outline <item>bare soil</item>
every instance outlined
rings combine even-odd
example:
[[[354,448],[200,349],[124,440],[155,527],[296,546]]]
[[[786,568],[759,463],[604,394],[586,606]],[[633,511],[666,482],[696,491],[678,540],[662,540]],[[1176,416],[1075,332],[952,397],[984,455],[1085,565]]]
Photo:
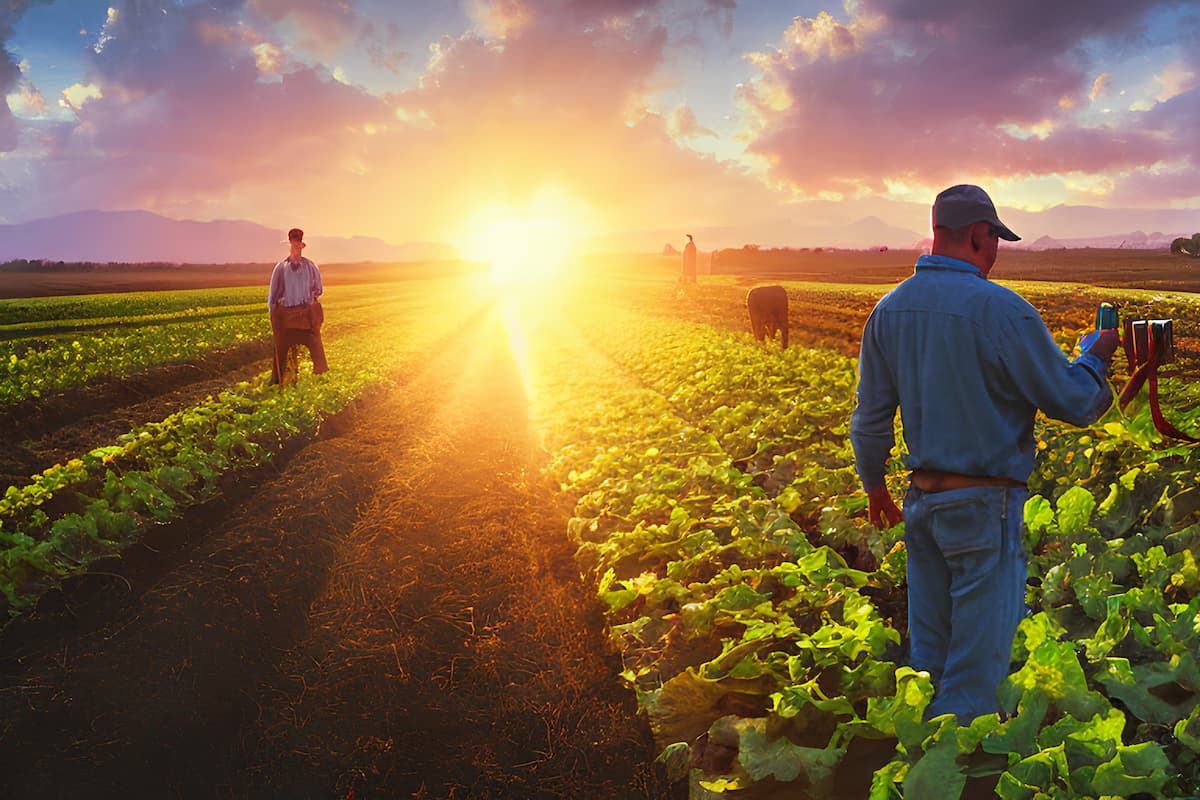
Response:
[[[392,797],[457,798],[666,798],[672,791],[655,767],[652,738],[603,640],[596,602],[580,581],[565,534],[569,505],[539,474],[542,459],[515,366],[489,314],[459,332],[389,394],[360,403],[326,425],[322,438],[230,488],[228,494],[85,577],[73,581],[0,635],[0,797],[311,798]]]
[[[195,356],[185,362],[156,366],[132,375],[97,380],[87,387],[37,398],[0,411],[0,483],[23,484],[31,475],[95,448],[112,443],[119,436],[144,423],[162,420],[165,416],[187,408],[241,380],[248,380],[271,368],[271,341],[262,340]]]
[[[1200,292],[1200,260],[1163,251],[1089,248],[1035,251],[1003,247],[991,277],[998,280],[1042,281],[1077,283],[1100,287],[1152,289],[1166,291]],[[773,257],[770,252],[722,255],[717,274],[752,275],[758,280],[819,281],[834,283],[886,284],[898,282],[911,275],[920,250],[863,251],[843,250],[791,251],[784,257]],[[678,257],[671,261],[678,267]]]

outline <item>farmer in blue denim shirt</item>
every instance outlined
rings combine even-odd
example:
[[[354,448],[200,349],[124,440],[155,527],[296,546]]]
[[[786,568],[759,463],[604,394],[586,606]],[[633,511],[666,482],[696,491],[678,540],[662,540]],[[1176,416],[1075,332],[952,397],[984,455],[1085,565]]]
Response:
[[[1073,362],[1064,355],[1035,309],[1017,294],[986,280],[997,256],[999,239],[1020,240],[998,217],[990,197],[976,185],[956,185],[938,194],[932,209],[933,253],[919,257],[914,274],[880,300],[865,325],[860,349],[858,397],[850,428],[858,474],[868,495],[870,521],[881,528],[905,521],[911,664],[930,673],[936,692],[927,716],[954,713],[964,725],[976,716],[998,712],[997,688],[1008,672],[1013,637],[1025,610],[1026,559],[1022,541],[1023,509],[1035,455],[1034,420],[1038,408],[1051,417],[1079,426],[1094,423],[1112,403],[1106,372],[1120,337],[1115,331],[1104,332]],[[894,415],[899,406],[912,478],[900,513],[883,480],[894,440]]]

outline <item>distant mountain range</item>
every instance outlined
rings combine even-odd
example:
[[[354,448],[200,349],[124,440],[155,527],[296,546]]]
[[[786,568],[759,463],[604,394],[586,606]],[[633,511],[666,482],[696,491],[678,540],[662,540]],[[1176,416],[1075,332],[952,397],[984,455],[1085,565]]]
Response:
[[[1169,251],[1172,242],[1181,235],[1191,239],[1191,234],[1165,234],[1158,231],[1148,234],[1138,230],[1125,234],[1076,238],[1056,238],[1044,235],[1032,241],[1023,239],[1019,242],[1004,242],[1002,247],[1034,251],[1061,249],[1120,249]],[[929,250],[933,241],[927,237],[916,242],[913,247],[919,250]]]
[[[19,224],[0,225],[0,263],[16,260],[110,263],[274,263],[287,254],[284,232],[254,222],[225,220],[204,222],[172,219],[146,211],[83,211]],[[1145,212],[1059,206],[1040,212],[1005,212],[1004,219],[1026,238],[1009,246],[1035,250],[1066,248],[1114,248],[1168,250],[1175,237],[1191,237],[1200,227],[1200,215],[1193,211]],[[697,245],[704,251],[756,242],[764,247],[824,247],[848,249],[903,248],[929,250],[929,234],[886,222],[879,216],[867,215],[850,222],[831,224],[776,223],[758,232],[763,235],[738,241],[736,230],[720,227],[694,228]],[[454,247],[440,242],[410,242],[397,245],[377,238],[321,236],[309,233],[305,253],[319,263],[437,261],[461,257]],[[583,244],[586,251],[622,252],[662,250],[664,241],[680,248],[685,237],[678,232],[659,229],[614,233]],[[1171,233],[1134,231],[1108,234],[1153,218],[1160,224],[1191,226]],[[1055,236],[1037,234],[1050,229]]]
[[[213,264],[236,263],[274,263],[288,254],[285,232],[247,221],[197,221],[175,220],[145,211],[83,211],[19,224],[0,225],[0,262],[23,260],[110,263],[141,263],[152,262]],[[307,234],[305,254],[318,263],[348,263],[369,261],[385,263],[455,259],[460,255],[449,245],[433,242],[413,242],[396,245],[373,237],[331,237]]]
[[[824,226],[797,226],[789,230],[786,244],[762,243],[763,247],[821,247],[847,249],[872,249],[883,247],[929,251],[932,241],[928,234],[922,235],[913,230],[891,225],[874,216],[868,216],[848,224]],[[1098,248],[1156,250],[1169,250],[1172,241],[1179,236],[1191,237],[1194,232],[1180,232],[1165,233],[1157,231],[1151,233],[1135,230],[1130,232],[1102,235],[1057,238],[1046,235],[1031,239],[1027,237],[1016,243],[1004,243],[1004,247],[1015,247],[1030,250],[1040,250],[1070,248]],[[728,240],[728,232],[721,229],[708,230],[701,228],[696,241],[707,243],[715,239]],[[662,247],[666,253],[678,250],[671,243]],[[1200,219],[1196,227],[1200,230]]]
[[[845,224],[801,224],[788,226],[786,242],[776,242],[766,238],[741,242],[738,246],[749,243],[755,243],[765,248],[778,247],[816,247],[854,249],[876,248],[881,246],[906,247],[921,237],[915,231],[889,224],[879,217],[871,215]],[[714,241],[728,241],[729,230],[701,228],[696,232],[696,242],[701,251],[711,249]]]
[[[1004,243],[1004,247],[1015,247],[1031,250],[1041,250],[1071,248],[1132,249],[1147,250],[1169,250],[1174,239],[1181,236],[1191,237],[1193,233],[1165,233],[1157,231],[1148,234],[1140,230],[1128,232],[1100,235],[1057,238],[1045,234],[1035,239],[1023,238],[1020,242]],[[849,225],[826,230],[826,246],[852,248],[886,246],[928,250],[932,242],[928,235],[923,236],[909,230],[888,225],[876,217],[867,217]],[[813,231],[806,231],[806,238],[812,239]],[[1114,215],[1113,223],[1120,219]]]
[[[882,246],[896,247],[906,245],[921,238],[917,232],[889,224],[877,216],[867,216],[849,224],[834,226],[801,226],[797,228],[797,238],[802,241],[818,243],[811,246],[845,248],[876,248]]]
[[[1049,236],[1042,236],[1028,244],[1023,241],[1013,244],[1032,250],[1042,250],[1072,248],[1100,248],[1154,250],[1169,250],[1173,240],[1186,234],[1166,234],[1157,231],[1148,234],[1139,230],[1127,234],[1084,238],[1067,238],[1059,239]]]

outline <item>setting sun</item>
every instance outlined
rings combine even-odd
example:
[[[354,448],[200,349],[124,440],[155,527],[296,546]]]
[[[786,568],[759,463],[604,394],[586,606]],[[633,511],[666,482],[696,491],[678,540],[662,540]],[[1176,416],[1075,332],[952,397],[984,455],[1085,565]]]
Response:
[[[476,231],[468,258],[491,263],[490,276],[499,283],[522,280],[547,278],[562,271],[569,261],[571,237],[569,228],[563,221],[556,219],[519,219],[507,218],[487,222]]]
[[[490,264],[490,276],[500,284],[520,280],[542,280],[558,274],[569,268],[571,259],[591,234],[590,211],[579,199],[556,187],[544,187],[523,207],[492,205],[481,208],[472,215],[459,238],[459,249],[465,259]]]

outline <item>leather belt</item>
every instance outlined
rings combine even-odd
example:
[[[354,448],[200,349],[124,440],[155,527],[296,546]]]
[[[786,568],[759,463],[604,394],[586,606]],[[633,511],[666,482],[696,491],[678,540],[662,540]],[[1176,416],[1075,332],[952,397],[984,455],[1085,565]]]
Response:
[[[911,474],[911,484],[925,493],[934,493],[963,488],[980,487],[1026,488],[1026,484],[1008,477],[982,476],[974,476],[929,469],[916,469]]]

